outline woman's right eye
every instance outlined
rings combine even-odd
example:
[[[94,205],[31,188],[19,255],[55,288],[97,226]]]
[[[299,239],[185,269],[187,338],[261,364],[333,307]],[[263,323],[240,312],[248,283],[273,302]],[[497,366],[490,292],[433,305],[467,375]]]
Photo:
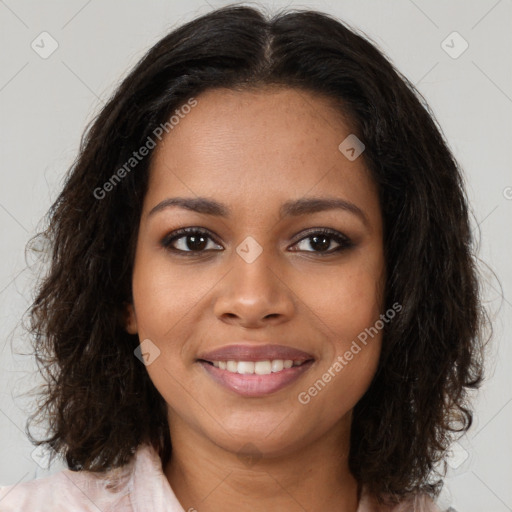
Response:
[[[212,247],[208,248],[208,241],[212,241],[214,245],[220,246],[213,239],[211,235],[208,231],[201,228],[183,228],[169,234],[162,240],[161,244],[167,249],[181,255],[188,256],[196,256],[206,252],[212,252]]]

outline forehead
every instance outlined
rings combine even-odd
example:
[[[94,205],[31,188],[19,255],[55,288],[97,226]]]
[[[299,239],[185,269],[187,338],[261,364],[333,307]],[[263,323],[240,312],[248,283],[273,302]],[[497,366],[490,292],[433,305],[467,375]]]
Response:
[[[148,194],[151,203],[179,194],[209,196],[248,210],[269,205],[274,199],[281,202],[291,197],[302,197],[310,193],[314,195],[336,195],[366,204],[376,199],[376,189],[362,158],[351,161],[340,152],[339,146],[352,132],[349,124],[327,99],[302,90],[286,88],[267,88],[262,90],[236,91],[221,89],[207,91],[196,98],[197,104],[186,113],[182,113],[178,121],[158,145],[153,156]]]

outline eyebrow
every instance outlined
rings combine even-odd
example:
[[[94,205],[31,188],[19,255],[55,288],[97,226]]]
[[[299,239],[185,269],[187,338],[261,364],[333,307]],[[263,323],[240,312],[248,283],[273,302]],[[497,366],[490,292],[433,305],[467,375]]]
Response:
[[[308,197],[295,200],[286,201],[280,208],[280,220],[286,217],[308,214],[334,209],[340,209],[351,213],[360,218],[365,225],[369,225],[368,218],[361,208],[349,201],[340,198],[326,197]],[[187,198],[183,197],[174,197],[165,199],[152,208],[148,214],[148,217],[153,215],[160,211],[173,207],[178,207],[203,214],[228,218],[231,216],[232,212],[230,208],[215,200],[204,197]]]

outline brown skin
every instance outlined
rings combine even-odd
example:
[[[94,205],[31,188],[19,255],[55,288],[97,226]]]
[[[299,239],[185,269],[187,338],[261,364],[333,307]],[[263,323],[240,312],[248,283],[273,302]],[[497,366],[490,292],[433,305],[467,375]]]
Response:
[[[339,356],[343,356],[360,332],[375,323],[381,313],[385,272],[381,212],[376,188],[361,157],[350,163],[337,148],[352,131],[326,100],[295,89],[268,89],[253,91],[210,90],[198,96],[196,105],[158,145],[151,167],[149,186],[142,212],[133,273],[133,305],[129,310],[128,331],[157,345],[162,354],[146,368],[154,384],[168,405],[173,455],[164,472],[185,511],[194,506],[199,512],[266,511],[355,511],[358,504],[357,483],[349,471],[348,458],[352,409],[367,389],[376,371],[382,341],[379,333],[305,406],[297,398],[321,377]],[[291,346],[314,355],[315,363],[300,378],[282,390],[261,398],[244,398],[216,384],[196,360],[201,352],[244,341],[256,344],[274,343]],[[349,211],[333,209],[279,220],[278,211],[284,201],[313,196],[342,198],[353,203],[364,212],[367,222]],[[179,256],[161,245],[162,238],[178,228],[199,226],[215,235],[197,257]],[[150,210],[164,199],[177,196],[213,198],[233,210],[232,217],[225,219],[176,207],[166,208],[148,217]],[[325,257],[304,230],[326,227],[347,235],[356,245]],[[235,250],[250,235],[264,248],[260,256],[248,264]],[[250,442],[259,457],[248,464],[241,448]],[[190,252],[195,246],[186,237],[174,242],[174,247]],[[340,245],[331,237],[326,252]]]

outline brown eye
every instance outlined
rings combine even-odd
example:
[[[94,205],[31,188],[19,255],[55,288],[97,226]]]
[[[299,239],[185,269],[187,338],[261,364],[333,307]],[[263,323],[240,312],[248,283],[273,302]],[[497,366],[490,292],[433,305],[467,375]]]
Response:
[[[209,241],[218,246],[208,231],[197,228],[184,228],[171,233],[164,238],[161,243],[166,248],[177,253],[194,253],[199,254],[205,252],[209,252],[212,250],[211,243],[209,248]]]
[[[353,246],[353,244],[350,239],[341,233],[326,228],[318,230],[312,231],[307,235],[293,245],[298,245],[302,244],[303,248],[297,250],[316,253],[324,255],[336,253]],[[333,243],[338,245],[333,248],[332,249]],[[307,245],[313,250],[307,250]]]

